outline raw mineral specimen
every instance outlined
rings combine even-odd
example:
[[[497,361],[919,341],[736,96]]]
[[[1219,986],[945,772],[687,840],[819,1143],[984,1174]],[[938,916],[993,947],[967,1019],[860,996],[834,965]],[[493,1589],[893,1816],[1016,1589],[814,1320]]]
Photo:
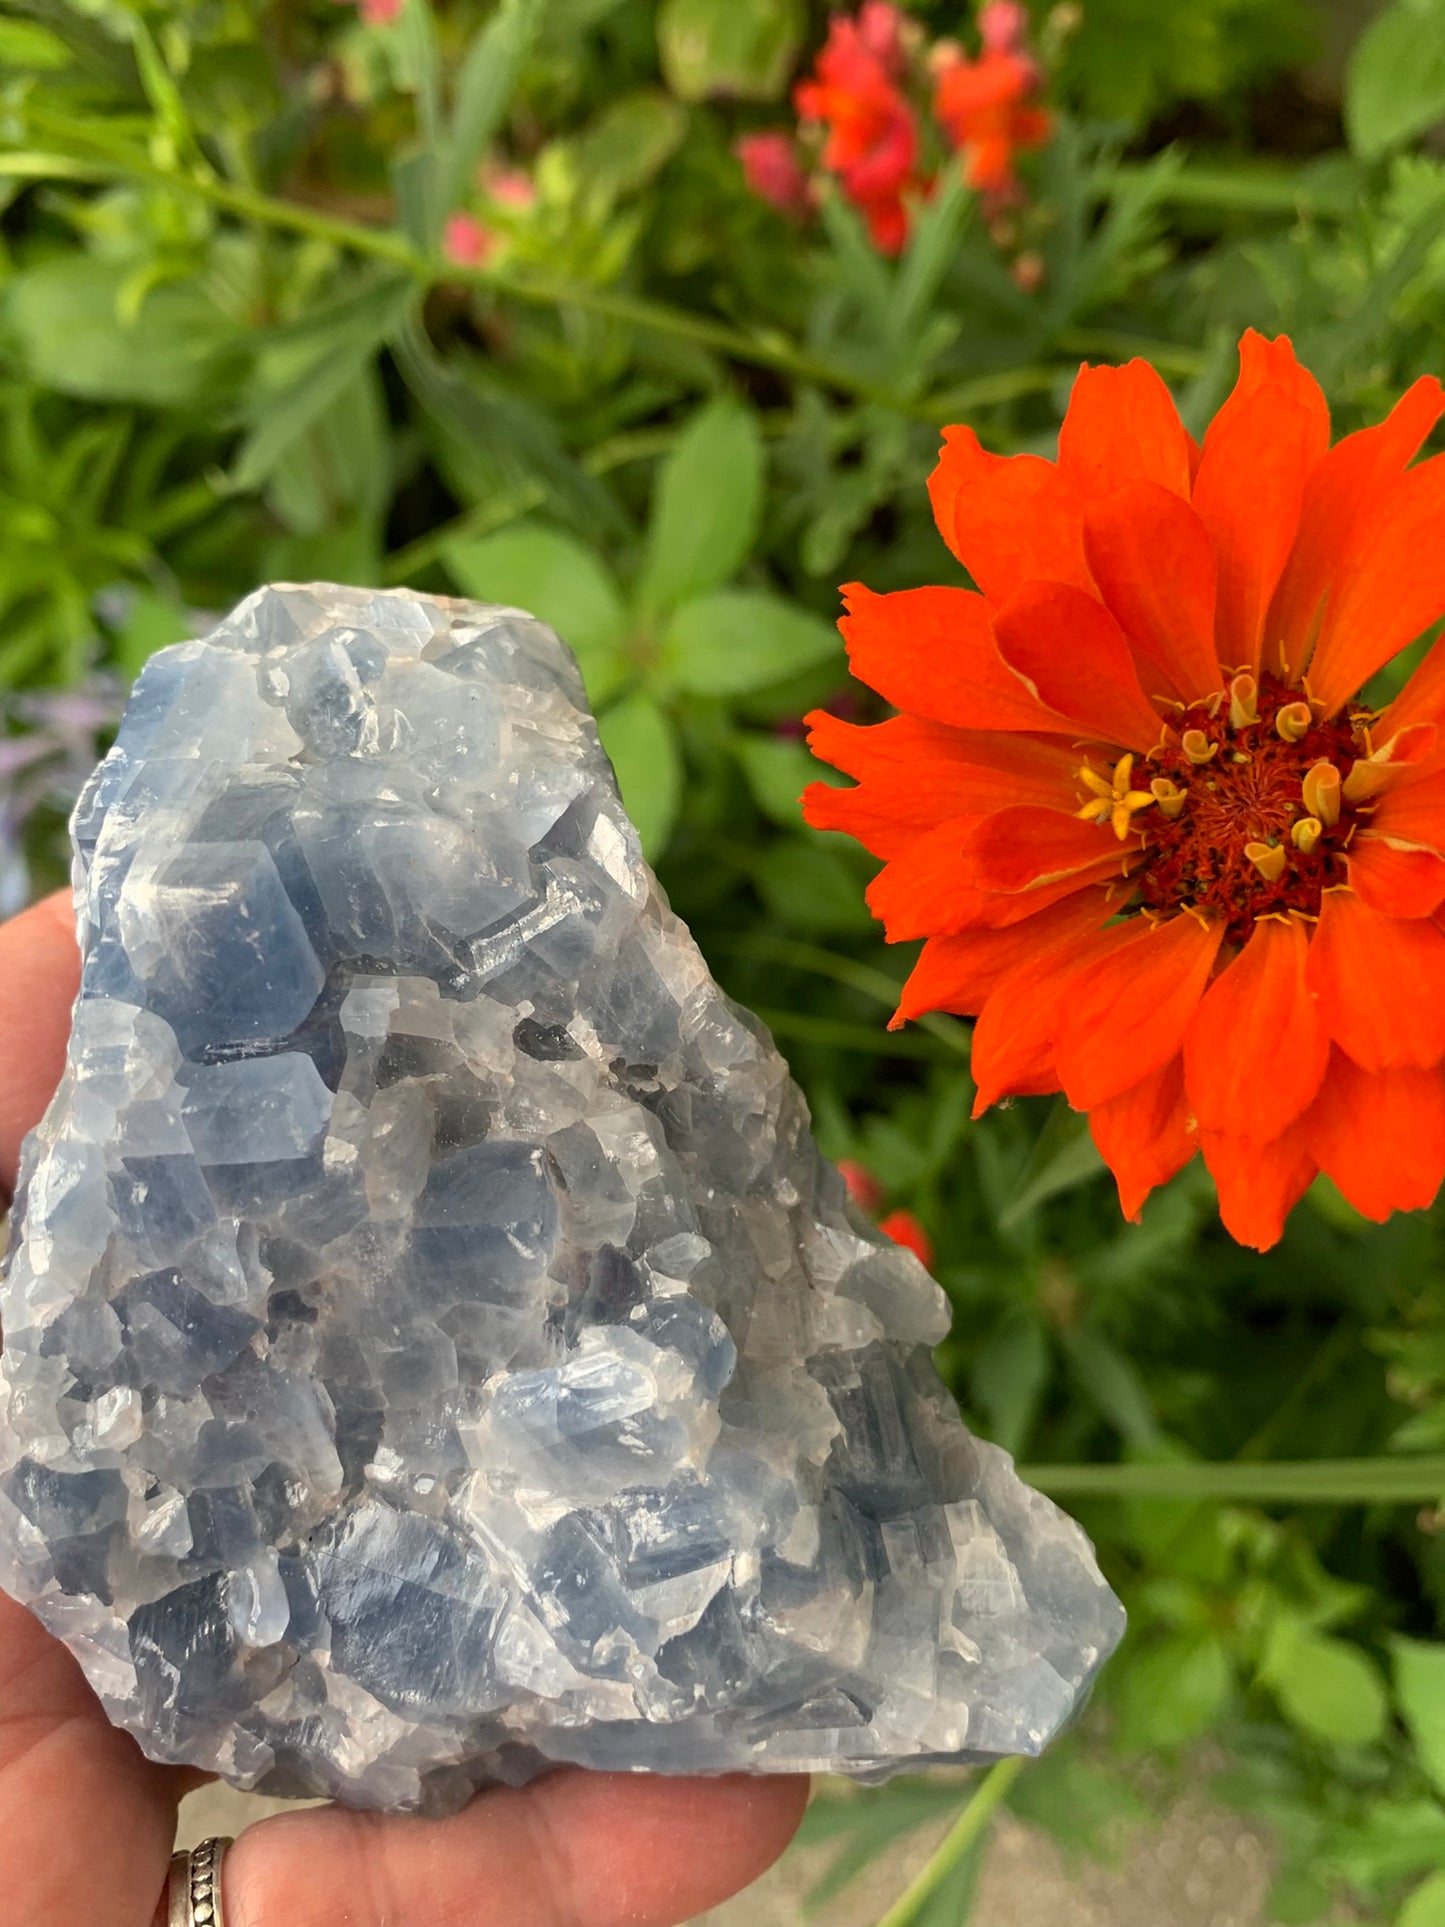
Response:
[[[74,1650],[109,1713],[156,1759],[205,1767],[240,1785],[386,1808],[447,1809],[490,1780],[519,1781],[554,1762],[673,1772],[830,1769],[861,1774],[1039,1750],[1076,1706],[1123,1624],[1081,1531],[964,1429],[929,1359],[947,1324],[943,1295],[914,1257],[870,1230],[813,1144],[804,1102],[761,1024],[725,998],[643,862],[566,648],[518,610],[318,585],[262,589],[208,636],[153,658],[72,823],[84,975],[64,1082],[26,1155],[0,1309],[0,1580]]]

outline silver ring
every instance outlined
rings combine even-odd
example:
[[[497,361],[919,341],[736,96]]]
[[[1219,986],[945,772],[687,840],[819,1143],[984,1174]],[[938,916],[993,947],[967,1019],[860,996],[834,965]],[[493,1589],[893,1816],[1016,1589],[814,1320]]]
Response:
[[[225,1851],[233,1842],[227,1837],[213,1837],[203,1842],[190,1853],[178,1853],[171,1859],[167,1890],[167,1927],[225,1927],[222,1893],[222,1863]]]

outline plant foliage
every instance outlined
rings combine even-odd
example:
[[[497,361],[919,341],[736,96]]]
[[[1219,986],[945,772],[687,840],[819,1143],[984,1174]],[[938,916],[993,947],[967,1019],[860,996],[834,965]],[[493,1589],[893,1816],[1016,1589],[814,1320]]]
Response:
[[[969,1418],[1078,1509],[1133,1617],[1086,1726],[1000,1793],[1071,1846],[1097,1847],[1141,1808],[1137,1763],[1227,1759],[1218,1789],[1274,1825],[1282,1847],[1276,1918],[1322,1922],[1339,1900],[1402,1927],[1445,1921],[1445,1298],[1439,1213],[1368,1225],[1321,1184],[1265,1260],[1230,1244],[1193,1169],[1126,1226],[1079,1118],[1033,1099],[972,1122],[967,1026],[939,1016],[895,1034],[885,1024],[909,959],[881,945],[861,900],[869,870],[853,847],[805,829],[795,802],[812,770],[796,722],[810,705],[857,705],[834,628],[837,584],[962,580],[933,533],[924,487],[942,423],[968,420],[996,450],[1049,450],[1079,359],[1151,358],[1197,428],[1225,393],[1240,329],[1286,330],[1329,389],[1339,431],[1377,417],[1414,376],[1445,370],[1445,11],[1440,0],[1391,0],[1355,45],[1339,100],[1305,91],[1310,25],[1296,0],[1107,0],[1032,10],[1055,128],[1016,205],[990,210],[946,166],[896,259],[880,257],[854,207],[828,192],[805,229],[748,191],[734,145],[788,115],[788,89],[825,38],[826,8],[796,0],[367,0],[14,0],[0,26],[0,869],[8,897],[59,880],[58,812],[119,688],[151,651],[267,578],[348,578],[517,601],[551,619],[573,643],[645,844],[722,980],[770,1022],[808,1093],[823,1141],[926,1227],[957,1319],[940,1361]],[[905,1781],[876,1794],[818,1802],[809,1829],[838,1852],[822,1901],[887,1842],[957,1804],[957,1790]],[[978,1856],[971,1830],[895,1921],[961,1921]],[[912,6],[918,33],[974,35],[959,7]]]

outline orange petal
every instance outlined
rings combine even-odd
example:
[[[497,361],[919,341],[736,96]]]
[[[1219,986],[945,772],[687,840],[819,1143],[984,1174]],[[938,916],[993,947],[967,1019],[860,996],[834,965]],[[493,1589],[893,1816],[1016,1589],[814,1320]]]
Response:
[[[1308,414],[1312,422],[1311,440],[1320,458],[1329,446],[1330,428],[1328,404],[1318,381],[1298,363],[1291,341],[1286,335],[1270,339],[1248,328],[1239,341],[1240,372],[1235,386],[1215,416],[1212,427],[1228,422],[1263,388],[1274,386]]]
[[[1220,1214],[1226,1229],[1237,1242],[1264,1251],[1279,1242],[1286,1217],[1317,1175],[1318,1166],[1307,1145],[1303,1120],[1271,1143],[1260,1143],[1241,1137],[1201,1131],[1199,1144],[1218,1191]]]
[[[1060,1088],[1052,1047],[1057,1013],[1077,974],[1109,942],[1109,932],[1067,944],[1059,944],[1014,966],[1000,978],[986,999],[973,1033],[971,1068],[977,1087],[973,1113],[976,1118],[1002,1096],[1048,1093]]]
[[[855,582],[842,589],[848,612],[840,621],[854,675],[898,708],[944,723],[987,730],[1066,730],[1068,726],[1044,712],[1021,679],[1001,660],[992,629],[992,610],[982,597],[962,589],[932,587],[878,594]]]
[[[1347,864],[1350,887],[1361,900],[1371,908],[1397,918],[1429,917],[1445,899],[1445,861],[1431,851],[1397,848],[1381,836],[1367,832],[1354,838],[1348,853]]]
[[[1223,934],[1222,923],[1206,928],[1193,916],[1181,915],[1159,926],[1140,918],[1104,933],[1110,946],[1091,961],[1072,984],[1056,1018],[1055,1057],[1062,1085],[1075,1109],[1090,1110],[1125,1091],[1177,1055],[1209,979]]]
[[[1346,437],[1323,456],[1307,480],[1295,545],[1272,602],[1266,630],[1266,663],[1291,681],[1307,664],[1324,602],[1347,547],[1356,519],[1373,494],[1400,473],[1416,454],[1445,407],[1445,389],[1435,377],[1422,377],[1407,391],[1384,422]]]
[[[1445,936],[1428,917],[1408,919],[1383,915],[1350,890],[1330,890],[1323,895],[1319,924],[1310,947],[1305,979],[1317,1000],[1320,1019],[1333,1040],[1366,1070],[1437,1064],[1445,1054]]]
[[[1435,641],[1407,680],[1399,695],[1380,716],[1375,730],[1383,742],[1398,730],[1420,722],[1440,722],[1445,716],[1445,636]]]
[[[1381,799],[1371,819],[1372,831],[1398,847],[1430,850],[1445,857],[1445,771],[1433,771],[1427,774],[1397,782]]]
[[[1099,825],[1082,821],[1071,812],[1025,805],[994,812],[978,824],[969,838],[968,859],[972,882],[985,893],[1013,894],[1067,878],[1094,866],[1102,857],[1116,869],[1122,852],[1110,833]]]
[[[1260,920],[1241,952],[1209,985],[1184,1039],[1184,1073],[1190,1104],[1200,1128],[1265,1142],[1277,1137],[1309,1106],[1319,1088],[1329,1056],[1329,1040],[1306,986],[1305,971],[1310,942],[1306,927],[1297,918]]]
[[[1372,1072],[1361,1069],[1341,1051],[1335,1051],[1322,1090],[1302,1126],[1310,1152],[1355,1209],[1379,1222],[1397,1210],[1423,1209],[1433,1202],[1445,1173],[1445,1080],[1438,1069],[1400,1068]]]
[[[988,598],[1001,602],[1030,580],[1066,581],[1086,590],[1091,586],[1082,546],[1082,501],[1072,481],[1055,464],[1033,455],[1000,457],[983,450],[971,428],[951,427],[944,429],[944,446],[928,486],[934,513],[942,538]]]
[[[1075,382],[1059,437],[1059,467],[1089,500],[1136,482],[1150,482],[1187,498],[1190,489],[1191,439],[1181,421],[1167,385],[1148,361],[1135,359],[1120,367],[1082,367]]]
[[[1168,1180],[1192,1158],[1198,1148],[1185,1101],[1181,1061],[1177,1057],[1133,1087],[1089,1112],[1090,1129],[1095,1145],[1115,1176],[1122,1213],[1133,1223],[1138,1221],[1145,1199],[1154,1188]]]
[[[1367,679],[1445,612],[1445,456],[1437,456],[1411,469],[1389,487],[1381,490],[1357,518],[1351,540],[1340,562],[1309,669],[1311,692],[1333,712],[1359,689]]]
[[[1212,541],[1191,505],[1153,482],[1138,482],[1111,495],[1086,512],[1085,550],[1100,593],[1131,645],[1144,687],[1188,702],[1213,695],[1223,684],[1214,642],[1217,572]]]
[[[1156,746],[1162,734],[1161,718],[1141,686],[1124,634],[1110,612],[1090,593],[1058,582],[1033,582],[1022,588],[995,616],[995,633],[1000,653],[1046,707],[1071,720],[1077,728],[1108,743],[1143,751]]]
[[[1221,410],[1206,436],[1192,503],[1213,540],[1219,570],[1215,644],[1222,666],[1258,672],[1266,614],[1295,539],[1306,479],[1320,454],[1314,417],[1279,383],[1265,383],[1234,410]]]
[[[886,863],[865,892],[869,908],[884,923],[888,942],[959,932],[974,925],[1002,926],[1029,917],[1089,882],[1101,882],[1119,873],[1119,846],[1107,834],[1062,812],[1023,805],[979,818],[958,818],[921,835]]]
[[[859,780],[855,790],[815,784],[804,796],[804,816],[814,828],[847,831],[878,856],[893,857],[912,839],[945,819],[986,813],[1022,801],[1070,808],[1076,799],[1072,777],[1080,758],[1070,746],[1021,735],[959,730],[906,714],[869,727],[851,724],[820,710],[807,717],[810,747],[819,758]]]
[[[904,987],[891,1029],[931,1009],[966,1015],[975,1014],[1008,970],[1061,947],[1072,948],[1082,944],[1110,919],[1115,910],[1103,888],[1077,889],[1061,901],[1002,929],[979,927],[953,935],[929,937]]]

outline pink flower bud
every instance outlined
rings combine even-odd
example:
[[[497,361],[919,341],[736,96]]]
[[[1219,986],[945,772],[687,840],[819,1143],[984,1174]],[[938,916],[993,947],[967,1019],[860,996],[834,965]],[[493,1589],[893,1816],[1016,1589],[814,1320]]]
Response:
[[[1021,48],[1027,36],[1029,21],[1027,9],[1016,0],[988,0],[978,13],[979,30],[985,50],[1002,52],[1014,52]]]
[[[750,190],[778,210],[795,219],[802,219],[812,208],[812,191],[789,136],[778,130],[743,136],[735,143],[734,152],[742,164],[746,181]]]
[[[497,235],[469,213],[459,212],[450,216],[446,224],[443,245],[445,256],[456,265],[471,268],[482,267],[494,251],[497,243]]]

